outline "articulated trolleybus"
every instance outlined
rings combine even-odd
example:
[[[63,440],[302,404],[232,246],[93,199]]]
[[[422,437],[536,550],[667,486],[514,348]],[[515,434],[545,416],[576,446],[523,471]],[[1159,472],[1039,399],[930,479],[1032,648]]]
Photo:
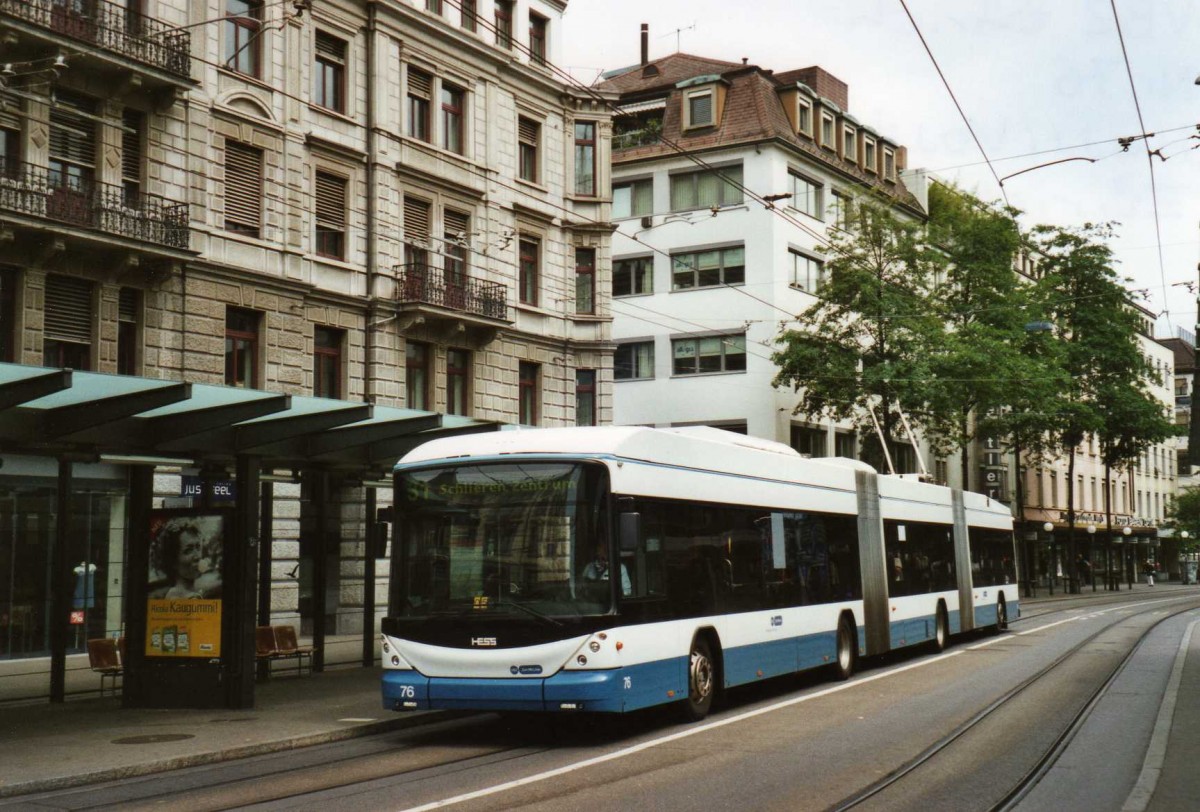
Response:
[[[389,614],[382,622],[383,704],[393,710],[453,709],[623,712],[676,701],[687,718],[702,719],[720,689],[818,667],[847,679],[859,657],[928,642],[940,650],[951,634],[983,627],[1003,628],[1019,607],[1011,516],[1007,508],[983,496],[878,473],[851,459],[805,459],[786,446],[707,428],[606,427],[520,430],[430,441],[403,458],[395,470],[396,523]]]

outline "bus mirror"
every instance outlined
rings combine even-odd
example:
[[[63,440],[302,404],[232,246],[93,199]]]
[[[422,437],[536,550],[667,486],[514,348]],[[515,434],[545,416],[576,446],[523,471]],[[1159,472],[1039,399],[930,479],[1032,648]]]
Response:
[[[633,551],[639,548],[641,536],[641,514],[628,512],[619,514],[619,539],[621,551]]]

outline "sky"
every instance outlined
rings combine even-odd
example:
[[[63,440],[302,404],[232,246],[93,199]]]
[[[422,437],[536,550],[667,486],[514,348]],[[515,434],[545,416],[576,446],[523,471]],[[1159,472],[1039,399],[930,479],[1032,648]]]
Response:
[[[1177,327],[1194,330],[1197,319],[1196,297],[1183,283],[1196,284],[1200,247],[1200,112],[1200,15],[1193,0],[907,0],[907,6],[999,177],[1063,158],[1092,158],[1045,167],[1005,180],[1003,189],[1027,228],[1040,223],[1068,226],[1111,221],[1118,223],[1111,245],[1128,288],[1147,293],[1140,302],[1158,316],[1157,336],[1172,337]],[[776,73],[817,64],[849,85],[849,111],[860,121],[908,148],[908,168],[926,168],[989,201],[1001,201],[1001,191],[899,0],[570,0],[564,19],[562,64],[587,85],[600,73],[640,61],[640,23],[649,23],[651,60],[679,51],[738,63],[743,59]],[[1146,132],[1157,134],[1122,151],[1118,138],[1142,134],[1133,89],[1137,95]],[[1133,79],[1132,89],[1113,11],[1114,3]],[[1149,166],[1153,161],[1157,193],[1158,229]],[[1148,158],[1145,143],[1167,158]]]

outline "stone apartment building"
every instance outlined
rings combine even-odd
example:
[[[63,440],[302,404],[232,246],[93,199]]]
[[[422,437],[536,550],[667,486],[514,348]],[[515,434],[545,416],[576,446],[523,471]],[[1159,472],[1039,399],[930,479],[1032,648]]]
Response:
[[[609,102],[602,94],[565,87],[552,70],[562,51],[560,26],[566,0],[264,2],[244,0],[0,0],[0,361],[346,400],[501,423],[546,426],[604,423],[611,421]],[[332,480],[337,543],[322,553],[307,537],[314,492],[284,471],[274,491],[272,616],[312,632],[312,572],[327,565],[326,632],[361,630],[362,568],[362,482]],[[28,582],[0,585],[0,659],[40,656],[46,649],[46,536],[53,522],[54,460],[27,455],[7,458],[0,472],[0,564]],[[81,637],[120,630],[120,575],[127,534],[125,466],[80,461],[74,509],[87,515],[88,546],[72,555],[99,568],[96,604]],[[162,504],[184,504],[179,477],[196,471],[160,463],[154,481]]]

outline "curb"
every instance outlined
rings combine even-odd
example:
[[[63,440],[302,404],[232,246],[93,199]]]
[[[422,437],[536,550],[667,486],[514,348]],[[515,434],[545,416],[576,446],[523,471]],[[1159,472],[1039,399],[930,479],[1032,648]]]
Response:
[[[0,784],[0,799],[71,788],[240,759],[351,739],[433,724],[472,715],[468,712],[426,711],[415,715],[353,726],[342,729],[235,747],[229,749],[193,754],[128,766],[97,770],[86,773],[18,783]]]

